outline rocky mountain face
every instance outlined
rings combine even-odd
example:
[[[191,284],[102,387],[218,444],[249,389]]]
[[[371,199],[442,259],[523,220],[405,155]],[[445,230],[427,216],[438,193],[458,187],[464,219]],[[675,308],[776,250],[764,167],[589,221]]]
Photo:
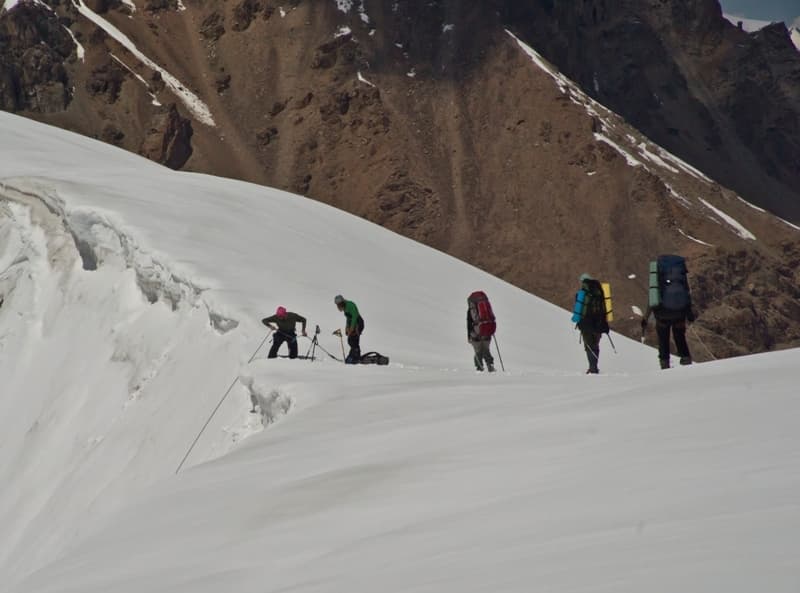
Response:
[[[595,98],[616,111],[653,140],[698,167],[714,179],[758,205],[796,222],[800,221],[800,56],[785,25],[779,22],[750,35],[723,19],[718,0],[667,1],[601,0],[568,3],[524,0],[507,3],[507,18],[523,31],[540,51]]]
[[[340,207],[463,259],[568,308],[584,270],[613,282],[618,330],[638,335],[637,310],[646,307],[647,262],[660,253],[673,252],[689,256],[695,298],[701,317],[690,336],[697,359],[800,345],[800,230],[755,207],[759,204],[793,221],[800,220],[800,79],[800,57],[779,25],[750,36],[723,20],[716,1],[589,0],[565,3],[544,0],[492,1],[272,0],[164,0],[22,1],[0,17],[0,107],[110,142],[172,167],[229,176],[288,189]]]

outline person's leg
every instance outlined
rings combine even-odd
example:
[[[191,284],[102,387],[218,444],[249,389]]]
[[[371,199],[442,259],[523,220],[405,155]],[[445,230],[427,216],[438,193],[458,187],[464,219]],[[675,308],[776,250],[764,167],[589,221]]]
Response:
[[[279,332],[273,332],[273,343],[268,354],[268,358],[276,358],[279,349],[285,340],[285,338],[283,334]]]
[[[488,372],[494,372],[494,360],[491,353],[491,340],[481,340],[481,355],[487,366]]]
[[[669,321],[657,320],[656,323],[656,328],[659,344],[659,359],[662,370],[670,367],[670,345],[669,341],[670,335],[670,328],[671,324]]]
[[[677,352],[680,357],[680,365],[688,365],[692,363],[692,360],[686,338],[686,320],[680,320],[673,323],[672,330]]]
[[[482,354],[481,341],[477,340],[473,340],[470,342],[474,351],[474,355],[473,360],[476,370],[480,371],[484,370],[482,358]]]
[[[598,367],[599,357],[599,340],[601,335],[590,331],[582,331],[581,335],[589,366],[588,373],[593,374],[597,374],[599,371]]]
[[[352,333],[348,338],[348,344],[350,348],[346,361],[351,364],[355,364],[360,362],[361,355],[360,352],[360,335],[357,333]]]
[[[292,335],[287,338],[289,349],[289,359],[296,359],[298,355],[298,343],[296,335]]]

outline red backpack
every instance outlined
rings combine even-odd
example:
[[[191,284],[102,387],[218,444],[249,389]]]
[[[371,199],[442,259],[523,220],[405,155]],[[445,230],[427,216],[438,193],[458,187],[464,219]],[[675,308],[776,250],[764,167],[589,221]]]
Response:
[[[491,338],[496,331],[496,322],[491,305],[485,293],[481,291],[476,291],[471,294],[468,299],[469,311],[474,327],[473,332],[477,335],[484,338]]]

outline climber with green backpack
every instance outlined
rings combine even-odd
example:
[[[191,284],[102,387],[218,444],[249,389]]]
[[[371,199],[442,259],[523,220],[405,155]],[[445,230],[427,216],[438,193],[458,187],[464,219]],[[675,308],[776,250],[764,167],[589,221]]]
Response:
[[[582,273],[579,279],[581,287],[577,293],[573,313],[572,320],[581,333],[581,337],[589,364],[588,374],[598,374],[599,355],[600,351],[599,346],[603,334],[609,334],[610,329],[608,323],[611,319],[610,294],[610,288],[593,278],[587,273]]]
[[[670,369],[670,332],[672,335],[681,366],[692,364],[692,358],[686,338],[687,323],[693,323],[697,315],[693,307],[687,279],[688,272],[685,260],[682,256],[672,255],[662,255],[650,263],[648,308],[641,322],[643,341],[650,315],[655,316],[659,347],[659,361],[661,369]]]

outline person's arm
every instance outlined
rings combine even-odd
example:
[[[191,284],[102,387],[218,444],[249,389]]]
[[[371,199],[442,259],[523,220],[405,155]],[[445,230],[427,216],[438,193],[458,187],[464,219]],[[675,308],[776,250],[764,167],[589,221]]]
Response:
[[[273,331],[277,329],[276,327],[271,324],[278,322],[277,321],[277,317],[278,316],[275,315],[262,319],[262,324],[263,324],[273,330]]]
[[[469,310],[467,310],[466,319],[467,332],[467,336],[468,342],[471,338],[474,326],[472,318]]]
[[[295,320],[296,324],[298,322],[302,324],[302,330],[301,330],[303,335],[306,335],[306,330],[307,322],[306,318],[298,314],[295,314]]]

